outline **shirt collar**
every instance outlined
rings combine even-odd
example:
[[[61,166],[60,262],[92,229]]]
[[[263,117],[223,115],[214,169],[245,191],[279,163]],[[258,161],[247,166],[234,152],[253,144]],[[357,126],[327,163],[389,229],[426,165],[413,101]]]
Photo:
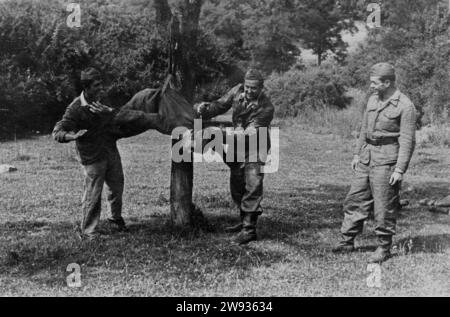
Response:
[[[390,104],[396,106],[397,104],[400,99],[400,92],[397,88],[396,90],[392,96],[385,102],[384,101],[383,106]],[[397,101],[397,103],[394,102]]]
[[[83,91],[80,96],[80,98],[81,106],[84,107],[88,106],[89,104],[86,100],[84,95],[84,91]]]
[[[245,93],[242,93],[239,99],[246,105],[246,109],[253,108],[258,108],[261,102],[261,101],[264,97],[264,93],[262,91],[261,93],[256,100],[248,101],[245,97]]]
[[[396,90],[392,96],[387,100],[384,102],[381,101],[378,96],[376,96],[373,103],[369,106],[369,110],[373,111],[374,110],[384,109],[385,108],[390,104],[397,106],[401,96],[401,92],[397,89]]]

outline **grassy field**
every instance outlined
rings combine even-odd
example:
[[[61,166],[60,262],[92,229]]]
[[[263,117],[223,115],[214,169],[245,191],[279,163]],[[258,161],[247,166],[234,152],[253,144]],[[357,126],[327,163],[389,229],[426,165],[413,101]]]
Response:
[[[18,172],[0,176],[0,296],[309,296],[411,296],[450,295],[450,219],[448,215],[432,213],[417,205],[420,198],[441,197],[449,193],[450,175],[450,150],[432,147],[418,149],[405,183],[403,197],[411,200],[411,206],[402,211],[396,240],[397,250],[394,257],[382,266],[381,288],[369,288],[366,281],[369,275],[366,260],[375,245],[373,223],[369,222],[363,236],[357,241],[360,252],[349,255],[335,255],[329,252],[339,238],[339,229],[342,217],[342,202],[349,188],[351,173],[349,166],[352,142],[328,135],[314,135],[302,126],[281,127],[280,172],[267,176],[265,184],[264,214],[259,224],[260,241],[243,248],[232,245],[223,228],[237,221],[237,211],[231,206],[228,184],[228,170],[224,164],[197,164],[195,171],[195,200],[211,224],[212,232],[182,235],[172,231],[169,223],[169,140],[153,131],[132,139],[120,141],[126,179],[124,215],[131,229],[129,234],[112,234],[103,242],[92,244],[79,241],[73,230],[81,217],[82,171],[77,161],[73,145],[58,145],[46,136],[21,141],[0,143],[0,162],[16,165]],[[74,262],[81,266],[82,288],[68,288],[66,267]],[[110,230],[104,220],[101,225],[106,231]],[[108,215],[104,204],[103,219]]]

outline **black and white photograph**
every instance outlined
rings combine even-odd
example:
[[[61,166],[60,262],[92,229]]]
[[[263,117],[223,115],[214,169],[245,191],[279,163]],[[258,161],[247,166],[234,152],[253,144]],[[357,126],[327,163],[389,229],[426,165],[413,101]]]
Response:
[[[279,313],[287,308],[279,299],[354,297],[450,297],[450,0],[0,0],[0,297],[138,297],[168,300],[159,306],[166,312],[204,315],[229,312]]]

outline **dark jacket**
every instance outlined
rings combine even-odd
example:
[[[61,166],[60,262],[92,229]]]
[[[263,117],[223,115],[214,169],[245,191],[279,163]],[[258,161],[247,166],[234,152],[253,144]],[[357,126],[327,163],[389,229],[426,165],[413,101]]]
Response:
[[[64,136],[70,132],[77,132],[81,130],[89,130],[86,134],[76,141],[76,148],[80,158],[82,165],[89,165],[104,159],[109,152],[117,150],[116,140],[121,136],[115,135],[109,124],[116,113],[98,115],[91,112],[88,107],[82,106],[81,98],[77,97],[68,107],[61,121],[56,124],[52,134],[54,139],[61,143],[68,143]]]
[[[232,89],[224,96],[211,104],[204,116],[206,120],[225,113],[230,109],[233,108],[233,113],[232,117],[234,128],[241,127],[245,129],[249,127],[259,128],[262,127],[269,127],[274,116],[274,108],[269,98],[263,93],[261,95],[256,101],[248,102],[245,100],[244,89],[244,84],[239,84]]]
[[[254,101],[245,100],[244,85],[240,84],[233,88],[224,96],[210,105],[203,116],[206,120],[225,113],[230,109],[233,108],[232,120],[235,128],[254,128],[259,132],[255,135],[245,137],[245,162],[256,162],[263,163],[267,160],[266,153],[271,147],[271,143],[269,129],[274,116],[274,107],[268,97],[263,92],[258,99]],[[234,162],[238,161],[239,149],[235,147],[234,151],[235,155]],[[235,136],[234,145],[238,145],[238,137]],[[224,143],[227,142],[225,134],[224,136]],[[267,128],[266,131],[262,131],[263,128]],[[250,146],[256,142],[256,146]]]

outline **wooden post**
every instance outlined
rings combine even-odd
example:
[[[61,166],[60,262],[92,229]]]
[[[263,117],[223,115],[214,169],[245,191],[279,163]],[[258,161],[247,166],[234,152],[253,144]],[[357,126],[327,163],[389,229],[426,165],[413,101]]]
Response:
[[[193,184],[193,156],[191,153],[191,162],[183,162],[177,163],[172,160],[171,169],[170,194],[171,218],[172,222],[175,227],[185,228],[190,227],[195,227],[195,222],[194,224],[192,215],[195,209],[195,208],[192,202]],[[173,140],[171,145],[173,145],[179,140]]]

